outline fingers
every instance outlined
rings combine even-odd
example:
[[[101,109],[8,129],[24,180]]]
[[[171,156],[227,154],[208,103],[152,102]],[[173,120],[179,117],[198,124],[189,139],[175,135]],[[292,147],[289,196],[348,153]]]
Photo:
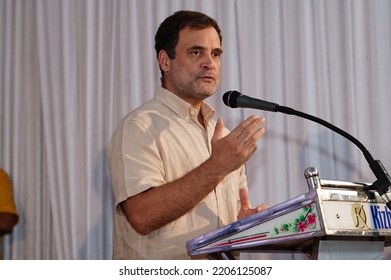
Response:
[[[263,125],[264,121],[265,121],[264,118],[255,118],[254,121],[249,124],[248,125],[242,132],[238,138],[246,143],[252,144],[254,143],[264,134],[265,130],[261,125]]]
[[[216,166],[218,166],[220,171],[227,174],[237,169],[249,159],[257,149],[256,141],[263,135],[265,131],[261,126],[264,122],[264,118],[254,116],[250,116],[231,132],[227,135],[224,134],[224,123],[222,119],[218,118],[211,141],[211,156],[210,160],[214,161]]]
[[[248,196],[248,189],[243,188],[239,190],[240,200],[241,205],[241,209],[245,211],[251,208],[250,203]]]
[[[237,218],[239,220],[252,215],[258,213],[267,209],[268,205],[265,203],[261,204],[254,208],[251,208],[250,202],[248,196],[248,190],[246,189],[240,189],[239,191],[241,208],[240,209]]]
[[[268,204],[264,203],[259,205],[255,208],[257,213],[265,210],[268,208]]]
[[[248,148],[252,149],[252,152],[255,152],[256,148],[257,148],[256,143],[262,136],[265,132],[265,129],[263,128],[259,128],[254,134],[243,142],[243,146],[246,147],[250,147]],[[238,140],[241,141],[243,140]]]
[[[214,134],[212,138],[212,142],[214,142],[222,138],[223,131],[224,127],[224,124],[222,118],[218,118],[215,129]]]
[[[243,188],[239,190],[240,200],[242,210],[246,211],[250,209],[251,209],[250,201],[249,198],[248,193],[248,189]],[[257,206],[257,207],[253,209],[254,211],[252,212],[257,213],[267,209],[268,208],[268,204],[264,203]]]
[[[239,142],[250,144],[250,145],[254,143],[264,134],[265,130],[262,126],[266,120],[262,117],[257,117],[253,115],[249,117],[233,130],[231,133],[232,136],[237,138]]]

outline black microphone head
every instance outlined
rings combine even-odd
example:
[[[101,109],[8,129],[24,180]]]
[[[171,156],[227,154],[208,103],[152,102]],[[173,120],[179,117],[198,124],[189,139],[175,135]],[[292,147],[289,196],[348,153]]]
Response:
[[[230,91],[226,92],[223,96],[223,101],[226,106],[233,108],[237,108],[237,98],[243,95],[239,92],[234,90],[235,91]]]

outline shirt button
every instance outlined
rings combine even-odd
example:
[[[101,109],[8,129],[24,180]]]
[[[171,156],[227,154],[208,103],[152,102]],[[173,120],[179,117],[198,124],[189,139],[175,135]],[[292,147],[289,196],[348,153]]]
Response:
[[[190,113],[193,117],[195,115],[195,111],[191,110]]]

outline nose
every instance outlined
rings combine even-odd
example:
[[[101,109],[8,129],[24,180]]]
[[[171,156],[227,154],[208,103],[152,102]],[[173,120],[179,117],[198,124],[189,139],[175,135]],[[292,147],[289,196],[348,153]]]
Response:
[[[206,54],[205,58],[202,63],[202,67],[207,69],[210,70],[214,69],[216,67],[216,63],[211,54],[207,55]]]

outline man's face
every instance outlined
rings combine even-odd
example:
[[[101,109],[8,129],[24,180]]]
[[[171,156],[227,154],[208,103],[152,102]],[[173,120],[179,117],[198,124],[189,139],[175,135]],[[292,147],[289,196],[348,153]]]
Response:
[[[197,105],[206,98],[214,94],[218,86],[220,78],[220,63],[222,52],[219,36],[213,27],[202,29],[195,29],[185,28],[180,31],[179,36],[179,40],[175,48],[176,54],[176,59],[171,59],[167,58],[168,63],[165,72],[165,87],[192,105]]]

